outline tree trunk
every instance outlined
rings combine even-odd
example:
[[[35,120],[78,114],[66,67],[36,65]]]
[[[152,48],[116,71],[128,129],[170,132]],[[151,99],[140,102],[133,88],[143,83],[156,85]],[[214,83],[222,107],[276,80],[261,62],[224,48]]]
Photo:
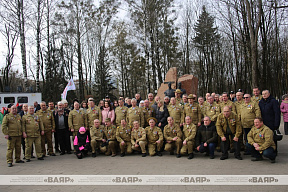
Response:
[[[255,25],[255,29],[253,28],[252,13],[251,15],[252,10],[250,6],[250,4],[248,0],[245,0],[246,7],[247,11],[248,21],[248,25],[250,34],[251,52],[252,71],[252,87],[257,87],[258,85],[258,66],[257,62],[258,48],[257,50],[258,33],[261,21],[262,11],[261,13],[262,7],[262,0],[258,0],[258,2],[259,14],[256,26]]]
[[[25,36],[25,30],[24,26],[25,22],[24,19],[23,4],[23,0],[18,0],[17,14],[18,20],[18,25],[20,37],[20,41],[21,55],[22,64],[24,79],[24,86],[25,91],[28,91],[28,81],[27,74],[26,57],[26,53]]]
[[[81,46],[81,42],[80,25],[80,21],[79,14],[78,5],[76,5],[77,15],[76,14],[77,26],[77,52],[78,66],[78,70],[79,92],[79,98],[84,99],[84,85],[83,80],[82,63],[82,57]]]

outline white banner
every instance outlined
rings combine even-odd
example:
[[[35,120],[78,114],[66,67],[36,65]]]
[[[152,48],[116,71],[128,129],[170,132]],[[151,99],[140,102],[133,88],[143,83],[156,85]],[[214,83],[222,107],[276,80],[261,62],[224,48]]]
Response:
[[[263,185],[288,185],[288,175],[0,175],[0,185]]]
[[[76,90],[76,89],[73,79],[71,78],[68,83],[63,92],[61,95],[62,99],[65,99],[66,101],[67,93],[70,89],[71,90]]]

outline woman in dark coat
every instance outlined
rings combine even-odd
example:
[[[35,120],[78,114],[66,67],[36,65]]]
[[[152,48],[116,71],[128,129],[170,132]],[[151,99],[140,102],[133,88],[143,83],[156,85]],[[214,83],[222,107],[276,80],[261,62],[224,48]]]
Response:
[[[164,104],[163,101],[159,100],[157,104],[157,108],[155,112],[156,116],[155,117],[157,120],[157,126],[163,131],[164,128],[167,124],[167,118],[169,117],[169,113],[167,108]]]

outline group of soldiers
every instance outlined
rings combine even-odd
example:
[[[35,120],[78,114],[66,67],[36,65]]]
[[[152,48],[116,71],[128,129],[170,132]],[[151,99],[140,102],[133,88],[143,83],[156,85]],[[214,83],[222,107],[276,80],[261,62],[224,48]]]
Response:
[[[168,151],[172,156],[176,151],[176,157],[179,158],[183,155],[188,155],[188,159],[192,159],[194,155],[193,151],[205,152],[213,160],[215,148],[222,151],[222,155],[220,159],[224,160],[228,158],[228,151],[234,153],[235,158],[242,160],[240,153],[241,147],[244,149],[246,144],[247,148],[254,146],[253,134],[248,134],[254,125],[263,128],[263,121],[261,118],[261,112],[258,104],[262,97],[258,88],[254,88],[253,91],[254,96],[238,91],[236,94],[236,101],[234,102],[229,99],[228,93],[218,94],[206,94],[206,102],[203,97],[199,97],[197,102],[196,95],[192,94],[188,95],[182,93],[179,89],[175,90],[175,97],[165,97],[164,101],[169,113],[167,120],[167,124],[163,129],[159,128],[161,123],[157,122],[155,115],[156,110],[161,110],[157,104],[161,102],[161,98],[149,93],[147,99],[143,101],[138,93],[135,96],[131,101],[131,106],[126,107],[124,98],[120,97],[118,101],[119,106],[115,108],[115,120],[112,122],[110,118],[106,118],[103,125],[101,108],[95,104],[95,100],[91,98],[88,99],[88,109],[84,110],[77,101],[73,105],[73,110],[69,109],[67,100],[63,100],[57,103],[57,110],[54,106],[53,102],[49,102],[48,109],[45,102],[41,102],[40,109],[35,113],[36,106],[23,106],[24,113],[22,117],[17,113],[17,108],[15,105],[11,107],[10,113],[4,117],[2,125],[2,130],[7,140],[7,162],[9,167],[12,167],[13,157],[13,151],[15,148],[15,163],[21,163],[25,162],[20,159],[21,149],[21,137],[25,138],[25,158],[28,163],[31,158],[32,143],[34,143],[38,160],[43,160],[46,154],[45,142],[47,143],[49,156],[54,156],[52,141],[52,132],[57,135],[61,151],[60,155],[71,152],[70,136],[71,134],[73,141],[80,128],[84,127],[88,134],[93,158],[100,153],[114,157],[119,149],[122,157],[135,151],[141,153],[144,158],[147,154],[146,150],[147,146],[150,157],[155,155],[162,156],[162,150]],[[273,132],[265,129],[265,136],[273,137]],[[259,152],[264,150],[255,145]],[[269,141],[271,146],[275,149],[273,142]],[[246,150],[244,154],[251,154],[250,151]],[[275,161],[274,155],[270,159]],[[256,161],[261,159],[257,156]]]

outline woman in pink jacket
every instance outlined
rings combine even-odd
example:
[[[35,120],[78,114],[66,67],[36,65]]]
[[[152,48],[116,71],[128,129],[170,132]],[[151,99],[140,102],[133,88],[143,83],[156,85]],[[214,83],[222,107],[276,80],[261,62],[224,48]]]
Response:
[[[283,115],[284,125],[284,129],[285,135],[288,135],[288,94],[284,95],[283,96],[282,98],[283,98],[282,102],[280,106],[280,109]]]
[[[103,110],[102,111],[102,124],[105,125],[105,122],[106,118],[110,118],[111,120],[112,125],[115,119],[115,113],[112,106],[111,106],[110,102],[106,101],[105,101]]]

